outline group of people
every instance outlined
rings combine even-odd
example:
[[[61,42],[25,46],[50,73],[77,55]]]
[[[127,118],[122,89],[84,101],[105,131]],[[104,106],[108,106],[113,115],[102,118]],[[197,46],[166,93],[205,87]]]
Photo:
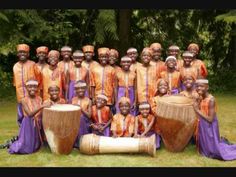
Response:
[[[13,83],[16,89],[17,103],[17,120],[19,127],[19,135],[15,137],[4,146],[8,148],[10,154],[28,154],[37,151],[43,143],[47,142],[42,126],[42,109],[50,106],[54,104],[72,104],[81,106],[82,114],[80,118],[80,127],[74,147],[79,149],[79,140],[82,135],[92,133],[102,136],[123,137],[140,137],[156,135],[156,147],[160,149],[161,138],[155,129],[155,124],[158,123],[157,108],[157,102],[160,97],[172,95],[181,95],[189,98],[194,99],[194,109],[198,118],[198,123],[196,130],[195,142],[198,150],[201,154],[208,157],[226,160],[231,160],[236,159],[236,145],[229,143],[226,139],[220,138],[219,132],[219,128],[216,115],[216,105],[214,97],[208,92],[209,86],[207,78],[208,72],[203,60],[197,59],[199,52],[199,46],[192,42],[181,55],[179,46],[171,45],[167,51],[167,58],[163,62],[162,55],[163,49],[160,43],[154,43],[147,47],[143,48],[140,55],[137,49],[132,47],[127,50],[127,54],[120,58],[119,53],[116,49],[111,49],[104,47],[97,49],[99,63],[94,60],[95,51],[92,45],[84,45],[81,50],[72,51],[72,47],[66,46],[62,47],[60,51],[54,50],[50,50],[45,46],[41,46],[36,49],[37,63],[31,60],[29,56],[30,47],[26,44],[19,44],[17,47],[17,54],[19,61],[13,66],[14,79]],[[140,56],[141,62],[137,61]]]

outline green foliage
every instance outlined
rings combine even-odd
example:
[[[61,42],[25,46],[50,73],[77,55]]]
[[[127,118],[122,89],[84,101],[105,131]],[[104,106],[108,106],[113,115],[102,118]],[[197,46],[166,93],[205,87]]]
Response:
[[[231,10],[227,13],[216,16],[216,20],[219,21],[224,21],[228,23],[235,23],[236,21],[236,10]]]

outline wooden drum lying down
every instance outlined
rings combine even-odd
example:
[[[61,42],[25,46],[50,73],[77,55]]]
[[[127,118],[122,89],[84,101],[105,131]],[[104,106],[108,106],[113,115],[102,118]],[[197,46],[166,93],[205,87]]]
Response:
[[[150,137],[139,138],[125,137],[120,137],[116,138],[110,137],[100,136],[93,134],[87,134],[82,136],[81,135],[80,144],[80,152],[85,154],[89,154],[110,153],[146,153],[154,157],[156,153],[156,151],[155,134]]]
[[[72,151],[74,143],[78,134],[79,129],[80,125],[80,119],[81,111],[79,106],[72,105],[68,104],[57,104],[53,105],[49,108],[44,108],[43,111],[43,119],[42,117],[43,128],[49,145],[52,152],[58,154],[68,154]]]
[[[174,152],[176,152],[183,151],[185,147],[186,146],[193,135],[197,121],[197,119],[196,114],[193,107],[193,100],[189,98],[182,96],[172,95],[174,96],[170,96],[162,97],[158,100],[157,105],[157,113],[158,117],[155,124],[155,128],[157,133],[161,135],[162,139],[167,150]]]

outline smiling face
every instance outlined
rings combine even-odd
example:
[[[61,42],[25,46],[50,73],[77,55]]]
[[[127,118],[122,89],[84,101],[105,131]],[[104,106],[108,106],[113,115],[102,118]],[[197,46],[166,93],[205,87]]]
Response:
[[[131,65],[131,61],[121,61],[121,63],[120,64],[123,70],[128,71]]]
[[[28,52],[21,50],[17,52],[17,56],[19,60],[19,61],[24,62],[28,59],[29,55],[29,52]]]
[[[168,55],[171,56],[173,56],[177,58],[179,54],[179,50],[175,49],[169,49],[168,51]]]
[[[119,105],[119,107],[121,114],[125,116],[129,114],[130,112],[130,105],[127,101],[126,103],[120,102]]]
[[[82,98],[83,97],[85,96],[85,92],[87,87],[75,87],[76,94],[77,96]]]
[[[161,54],[162,53],[160,48],[152,48],[152,58],[156,61],[160,60]]]
[[[83,53],[85,54],[84,55],[85,59],[87,62],[91,62],[93,58],[94,54],[94,52],[87,51]]]
[[[109,56],[109,63],[110,65],[114,65],[117,61],[117,58],[115,53],[111,53]]]
[[[142,51],[141,57],[143,64],[148,65],[149,64],[151,60],[151,56],[149,52],[144,51],[143,53]]]
[[[193,58],[189,56],[183,56],[183,59],[185,66],[190,66],[191,63]]]
[[[45,62],[47,59],[47,53],[45,52],[39,51],[41,52],[37,53],[38,60],[41,62]]]
[[[158,85],[158,92],[162,94],[163,95],[167,93],[168,89],[168,83],[166,81],[162,80],[161,80]]]
[[[63,59],[64,60],[68,61],[68,59],[69,61],[72,55],[72,52],[70,51],[61,51],[61,55]]]
[[[193,80],[192,76],[188,75],[186,77],[185,75],[183,82],[184,86],[188,89],[191,89],[194,85],[194,78]]]
[[[139,112],[141,113],[142,117],[147,118],[150,112],[150,108],[139,108]]]
[[[50,99],[54,101],[58,99],[59,99],[60,88],[56,86],[52,86],[48,88],[48,92],[50,96]]]
[[[108,54],[99,54],[99,60],[101,65],[105,66],[108,62],[109,58]]]
[[[48,59],[49,65],[54,67],[58,64],[59,58],[55,56],[50,56]]]
[[[82,62],[84,59],[84,57],[80,56],[72,56],[74,63],[76,67],[80,67],[82,63]]]
[[[97,97],[96,100],[96,105],[98,109],[99,109],[107,105],[107,101],[105,99]]]
[[[196,89],[197,93],[201,96],[205,96],[208,91],[209,87],[208,84],[198,83],[196,85]]]
[[[34,84],[30,85],[32,84],[26,86],[26,88],[28,93],[30,97],[34,97],[36,95],[38,87],[37,85],[32,85]]]
[[[177,63],[175,59],[171,58],[167,60],[166,63],[167,67],[171,69],[175,68]]]
[[[192,53],[193,53],[193,54],[195,58],[198,53],[198,50],[194,47],[189,47],[188,51]]]
[[[133,52],[128,52],[127,55],[129,57],[132,59],[132,63],[135,63],[138,56],[138,52],[132,51]]]

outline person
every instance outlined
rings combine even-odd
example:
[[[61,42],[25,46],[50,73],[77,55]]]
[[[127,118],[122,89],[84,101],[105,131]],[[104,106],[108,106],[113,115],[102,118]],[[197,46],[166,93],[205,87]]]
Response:
[[[135,72],[130,70],[130,68],[132,60],[130,57],[126,56],[125,56],[121,58],[121,68],[119,72],[116,72],[116,79],[115,83],[116,87],[116,113],[120,113],[119,108],[118,100],[120,100],[120,98],[124,96],[129,98],[131,103],[131,109],[130,113],[135,116],[136,116],[137,112],[136,107],[136,101],[137,97],[136,86],[136,74]]]
[[[200,77],[202,77],[199,74],[199,69],[195,67],[192,66],[193,57],[193,53],[189,52],[190,51],[185,51],[184,53],[183,51],[182,57],[184,62],[182,66],[180,66],[180,70],[179,68],[180,74],[181,79],[182,81],[185,76],[185,75],[189,74],[193,76],[195,80]],[[181,81],[181,89],[184,90],[185,90],[185,87],[183,83]]]
[[[180,56],[180,50],[179,46],[175,45],[170,45],[172,46],[169,46],[167,53],[168,56],[174,56],[176,59],[176,63],[177,61],[176,66],[176,70],[178,70],[181,68],[179,67],[183,65],[183,61]]]
[[[152,52],[150,48],[144,48],[142,51],[141,56],[142,64],[137,66],[137,71],[136,69],[137,77],[136,75],[137,81],[137,102],[138,104],[142,102],[147,101],[149,102],[152,97],[154,97],[157,90],[157,88],[156,87],[159,76],[158,75],[159,72],[157,71],[155,66],[150,65],[150,63],[152,56]]]
[[[155,133],[154,127],[155,119],[154,115],[151,114],[150,109],[150,104],[147,102],[143,102],[139,104],[139,110],[140,114],[135,117],[135,124],[134,137],[149,137],[154,134],[156,139],[156,149],[160,148],[160,137],[159,135]]]
[[[92,105],[91,101],[85,94],[85,93],[87,89],[87,85],[85,81],[83,80],[78,80],[74,85],[76,93],[76,94],[72,99],[72,104],[77,105],[78,105],[81,107],[81,111],[82,113],[80,119],[80,127],[77,138],[75,142],[74,147],[79,147],[79,140],[81,136],[92,132],[90,127],[91,109]]]
[[[43,92],[43,101],[47,100],[51,97],[50,96],[48,92],[48,88],[51,86],[49,85],[56,85],[60,88],[60,92],[59,96],[62,98],[67,99],[64,97],[65,89],[65,76],[63,71],[58,67],[58,63],[60,54],[57,50],[52,50],[48,53],[48,57],[49,67],[43,69],[41,75],[41,80]]]
[[[43,108],[50,107],[51,103],[50,102],[43,104],[42,105],[42,101],[41,97],[36,94],[36,93],[38,89],[38,81],[34,79],[30,79],[25,83],[26,87],[28,94],[28,95],[21,100],[24,118],[23,118],[21,126],[19,132],[19,136],[18,140],[17,140],[11,144],[10,144],[8,152],[11,154],[30,154],[37,151],[40,147],[42,142],[42,138],[40,132],[41,127],[42,123],[41,116],[41,111]]]
[[[112,113],[109,106],[107,106],[108,98],[107,96],[103,94],[100,94],[96,96],[95,105],[92,106],[91,117],[91,122],[90,126],[92,130],[92,133],[102,136],[110,136],[110,126],[112,118]]]
[[[209,81],[206,79],[197,79],[196,82],[196,90],[198,93],[200,97],[199,101],[195,101],[194,108],[199,119],[197,132],[196,135],[196,143],[199,153],[204,156],[221,160],[235,160],[236,158],[236,144],[232,144],[227,141],[227,139],[223,138],[220,137],[218,120],[216,112],[216,102],[214,96],[208,92],[209,88]]]
[[[157,117],[157,103],[160,97],[166,96],[170,95],[170,93],[168,81],[165,81],[167,80],[160,78],[162,79],[158,79],[157,86],[157,91],[154,98],[153,96],[150,101],[151,111],[152,114],[156,117]]]
[[[113,116],[111,124],[112,137],[116,138],[117,137],[131,137],[135,134],[134,133],[135,117],[134,116],[130,114],[130,108],[131,106],[130,99],[126,97],[121,97],[119,101],[119,105],[120,113],[117,113]]]
[[[119,56],[119,52],[115,49],[110,49],[109,54],[109,62],[110,66],[111,66],[116,70],[114,71],[119,72],[121,68],[117,65],[117,63]]]
[[[69,91],[69,83],[70,77],[69,73],[72,69],[74,65],[74,63],[71,59],[72,53],[72,48],[69,46],[63,46],[61,49],[60,55],[62,58],[62,62],[61,60],[58,64],[58,68],[62,71],[64,72],[65,80],[65,88],[66,88],[64,93],[63,94],[65,99],[68,101],[69,97],[68,93]]]
[[[114,82],[115,78],[115,69],[109,65],[106,63],[108,63],[109,55],[109,48],[103,47],[98,49],[98,54],[100,63],[97,65],[91,68],[90,75],[90,79],[91,95],[93,103],[94,105],[96,96],[100,94],[103,94],[108,97],[107,105],[108,105],[113,113],[115,113],[114,103],[115,101],[115,86]]]
[[[50,85],[48,89],[48,93],[50,96],[51,97],[43,102],[47,103],[45,102],[51,102],[53,104],[66,104],[66,103],[65,99],[61,98],[60,95],[60,88],[56,85],[52,85],[54,84]]]
[[[172,91],[169,93],[173,94],[177,94],[179,93],[181,89],[180,86],[181,80],[180,76],[180,72],[176,70],[176,63],[177,65],[176,58],[173,56],[168,56],[166,59],[165,63],[167,67],[167,69],[166,71],[162,71],[160,75],[161,75],[161,78],[166,79],[168,82],[170,91]]]
[[[191,75],[190,73],[183,76],[185,77],[181,78],[183,79],[183,83],[185,88],[186,89],[181,92],[180,91],[180,95],[196,100],[197,100],[199,96],[196,90],[195,89],[195,83],[196,79],[194,75]]]
[[[127,56],[131,58],[132,59],[132,63],[130,67],[131,72],[132,71],[133,71],[137,72],[136,71],[137,66],[141,64],[141,63],[137,61],[138,56],[138,52],[136,48],[132,47],[130,47],[127,51]]]
[[[160,71],[166,70],[165,62],[163,62],[161,58],[163,48],[162,50],[162,47],[160,43],[153,43],[150,46],[151,51],[152,49],[152,60],[150,61],[150,65],[151,65],[155,66],[158,72],[162,72]],[[158,73],[159,75],[161,74],[159,73]]]
[[[194,56],[193,57],[192,66],[198,69],[199,70],[199,74],[201,78],[207,78],[208,72],[205,64],[202,60],[198,59],[197,58],[198,55],[200,51],[198,44],[194,43],[190,43],[187,49],[187,50],[193,53]]]
[[[26,81],[31,78],[37,79],[38,83],[40,74],[36,68],[35,66],[35,62],[30,60],[29,58],[29,54],[30,48],[27,44],[20,44],[18,45],[17,46],[17,56],[19,61],[13,65],[13,86],[14,86],[16,90],[17,106],[17,120],[18,126],[21,126],[21,123],[23,119],[23,114],[21,102],[22,99],[27,96],[27,92],[25,86]]]
[[[68,103],[71,103],[72,99],[76,94],[75,93],[75,89],[74,85],[78,80],[82,80],[86,82],[86,84],[88,87],[89,89],[89,72],[83,65],[82,67],[82,63],[84,59],[84,55],[82,51],[80,50],[76,50],[75,52],[74,50],[72,57],[74,62],[74,66],[73,67],[69,72],[70,77],[69,86],[69,92]],[[85,93],[89,98],[89,94],[87,89]]]

